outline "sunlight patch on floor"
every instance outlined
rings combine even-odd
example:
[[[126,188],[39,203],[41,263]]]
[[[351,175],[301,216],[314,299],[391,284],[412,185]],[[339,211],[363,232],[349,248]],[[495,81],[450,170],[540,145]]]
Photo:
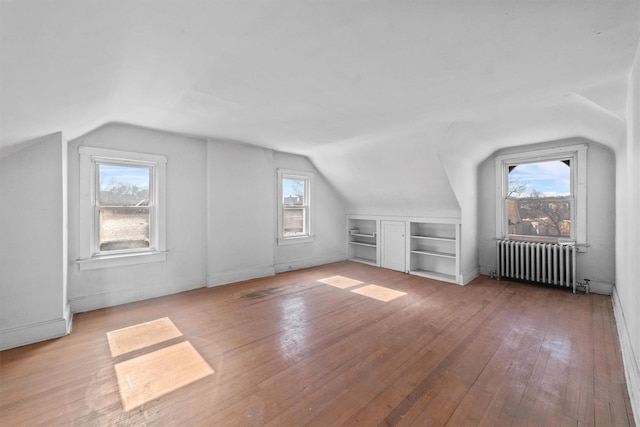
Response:
[[[125,411],[129,411],[157,398],[169,393],[214,373],[214,371],[188,340],[172,345],[135,357],[139,352],[129,356],[130,359],[114,364],[122,405]],[[183,336],[170,319],[165,317],[160,319],[108,332],[106,335],[113,358],[146,348]]]
[[[405,295],[407,293],[380,286],[374,284],[370,284],[350,291],[352,292],[372,298],[379,300],[379,301],[388,302]]]
[[[351,287],[362,284],[364,282],[338,275],[320,279],[318,281],[341,289],[345,289]]]
[[[112,357],[115,357],[178,337],[183,335],[172,322],[167,317],[109,332],[107,333],[107,337]]]
[[[190,342],[186,341],[115,365],[116,374],[123,405],[125,410],[129,411],[150,401],[214,373],[213,370],[193,347]]]

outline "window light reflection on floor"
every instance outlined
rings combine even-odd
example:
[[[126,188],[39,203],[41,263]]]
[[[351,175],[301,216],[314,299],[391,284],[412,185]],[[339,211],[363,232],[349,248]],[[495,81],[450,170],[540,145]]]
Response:
[[[381,286],[373,284],[363,286],[350,290],[352,292],[384,302],[388,302],[405,295],[407,293]],[[364,282],[339,275],[338,275],[316,280],[323,283],[342,289],[346,289],[355,287],[364,284]]]
[[[178,337],[182,336],[182,334],[169,318],[165,318],[143,323],[125,328],[108,332],[107,335],[112,357],[115,357]]]
[[[342,289],[344,289],[358,285],[362,284],[364,282],[338,275],[333,276],[317,280],[322,283],[323,283]]]
[[[214,373],[214,371],[188,340],[136,357],[118,363],[114,365],[116,375],[123,408],[127,411],[134,409],[148,402],[185,386]],[[180,337],[183,335],[168,317],[106,333],[113,358]]]
[[[379,300],[379,301],[388,302],[400,297],[406,295],[407,293],[395,290],[374,284],[370,284],[350,291],[352,292],[372,298]]]

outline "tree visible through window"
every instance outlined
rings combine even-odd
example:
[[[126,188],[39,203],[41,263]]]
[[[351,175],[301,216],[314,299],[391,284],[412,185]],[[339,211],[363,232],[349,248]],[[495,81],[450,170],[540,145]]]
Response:
[[[567,159],[508,165],[508,191],[506,195],[506,206],[509,236],[536,236],[544,238],[572,238],[572,221],[573,199],[571,177],[571,161]]]

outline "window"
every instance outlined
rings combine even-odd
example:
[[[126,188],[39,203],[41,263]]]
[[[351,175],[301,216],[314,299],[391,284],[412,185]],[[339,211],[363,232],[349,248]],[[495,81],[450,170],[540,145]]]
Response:
[[[579,145],[549,149],[532,152],[496,156],[496,181],[500,184],[498,192],[497,237],[522,240],[551,242],[570,241],[586,244],[586,145]]]
[[[165,186],[166,158],[162,156],[85,147],[80,147],[80,165],[81,213],[80,217],[81,251],[80,268],[86,269],[162,260],[166,259],[165,248]]]
[[[313,240],[311,218],[311,190],[313,174],[306,172],[291,171],[280,169],[278,171],[278,227],[279,231],[278,242],[280,244],[301,243]]]

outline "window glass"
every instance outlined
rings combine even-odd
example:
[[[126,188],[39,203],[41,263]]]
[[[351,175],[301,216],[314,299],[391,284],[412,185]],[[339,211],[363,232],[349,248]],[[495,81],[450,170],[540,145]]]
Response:
[[[306,179],[286,178],[282,178],[283,230],[283,237],[289,237],[307,235],[305,224],[306,212],[307,207],[306,196]]]
[[[569,239],[572,235],[572,219],[573,199],[571,189],[571,165],[569,160],[554,160],[532,163],[509,165],[508,182],[508,191],[506,200],[508,234],[512,236],[536,236],[550,238],[565,237]]]
[[[544,197],[567,196],[571,195],[571,180],[570,161],[555,160],[542,162],[513,165],[509,166],[509,196],[514,198],[533,197]]]
[[[152,173],[152,168],[144,166],[138,166],[107,164],[98,164],[97,194],[98,226],[98,243],[100,252],[116,251],[149,248],[150,244],[150,208],[152,204],[150,198],[150,185]]]
[[[150,167],[125,166],[106,164],[98,164],[99,197],[99,204],[103,206],[149,206],[150,173]]]

